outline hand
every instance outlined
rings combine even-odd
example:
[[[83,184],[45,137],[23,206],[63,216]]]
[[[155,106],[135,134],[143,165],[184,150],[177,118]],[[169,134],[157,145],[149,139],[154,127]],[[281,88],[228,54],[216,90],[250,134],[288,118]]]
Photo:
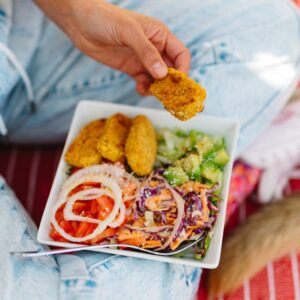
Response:
[[[136,80],[136,90],[143,95],[148,94],[148,89],[153,79],[160,79],[167,75],[167,67],[171,66],[186,73],[189,71],[190,55],[188,50],[168,29],[163,23],[153,18],[127,10],[120,8],[100,0],[55,0],[51,1],[45,0],[35,0],[38,4],[53,21],[57,23],[79,49],[88,56],[115,69],[119,70],[126,73]]]

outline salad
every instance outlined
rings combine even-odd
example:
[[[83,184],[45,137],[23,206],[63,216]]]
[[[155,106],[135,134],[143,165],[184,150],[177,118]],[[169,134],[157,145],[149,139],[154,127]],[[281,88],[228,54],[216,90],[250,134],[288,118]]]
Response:
[[[80,139],[81,146],[71,145],[68,149],[78,149],[82,150],[85,146],[82,141],[89,141],[89,153],[93,153],[93,160],[84,158],[90,165],[83,166],[69,165],[68,176],[62,187],[55,205],[52,211],[50,237],[56,241],[77,243],[90,245],[115,243],[132,245],[157,251],[175,250],[181,245],[192,240],[200,240],[192,249],[194,257],[201,259],[208,249],[219,210],[219,206],[221,199],[219,195],[222,184],[223,169],[229,160],[224,139],[220,137],[214,137],[195,130],[181,130],[169,128],[154,129],[155,135],[145,134],[145,129],[151,130],[148,120],[140,118],[137,124],[134,120],[126,122],[129,132],[122,131],[122,138],[116,137],[122,143],[112,143],[118,147],[119,161],[111,161],[102,157],[99,162],[95,159],[101,137],[94,135],[90,138]],[[126,143],[130,138],[130,131],[135,124],[139,125],[134,129],[135,139],[145,148],[148,143],[152,145],[143,155],[143,151],[138,150],[141,155],[139,159],[143,164],[143,158],[150,172],[146,175],[137,175],[134,169],[138,164],[130,164],[135,153],[128,153],[128,149],[137,150],[133,147],[127,147]],[[154,161],[149,149],[154,153]],[[79,135],[83,132],[92,132],[84,129]],[[91,140],[95,140],[94,149]],[[67,151],[66,156],[71,155]]]

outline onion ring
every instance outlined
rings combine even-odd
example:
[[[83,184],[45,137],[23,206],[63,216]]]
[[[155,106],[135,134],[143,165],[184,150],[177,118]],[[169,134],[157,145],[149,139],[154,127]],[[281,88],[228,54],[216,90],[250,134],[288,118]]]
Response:
[[[113,197],[112,193],[106,190],[97,188],[92,188],[94,189],[89,189],[81,191],[73,195],[67,199],[65,207],[63,211],[64,213],[64,219],[67,220],[86,222],[97,224],[101,223],[104,221],[95,218],[85,217],[75,214],[72,211],[74,203],[79,200],[82,201],[87,201],[92,200],[99,197],[103,195],[107,195],[111,198],[114,198]],[[91,195],[89,196],[85,194],[90,194],[94,191],[94,195]]]
[[[109,227],[115,228],[119,226],[124,222],[125,218],[125,207],[124,203],[121,203],[119,211],[119,216],[117,216],[115,220],[109,224]]]
[[[167,240],[160,248],[156,249],[157,251],[166,249],[171,243],[176,234],[176,233],[180,226],[183,218],[184,216],[184,201],[182,197],[171,187],[168,185],[167,185],[172,193],[177,205],[177,217],[172,231],[170,235]]]
[[[125,227],[132,230],[143,231],[147,232],[154,233],[160,232],[168,229],[169,230],[173,228],[173,226],[169,225],[160,226],[144,227],[138,227],[130,225],[126,225],[123,227]]]
[[[59,234],[66,239],[72,242],[81,242],[89,240],[95,237],[104,231],[108,225],[114,220],[120,208],[122,201],[122,193],[120,188],[118,184],[110,178],[106,176],[93,174],[93,176],[89,174],[89,176],[83,176],[83,173],[78,176],[78,172],[73,175],[66,181],[60,194],[59,200],[53,208],[51,219],[51,221],[54,227]],[[66,232],[61,228],[57,222],[55,215],[57,210],[67,201],[67,197],[70,191],[72,191],[79,184],[90,181],[94,182],[98,182],[104,185],[110,189],[114,197],[113,198],[115,202],[113,209],[107,218],[103,222],[99,223],[95,230],[90,234],[84,237],[74,237]]]

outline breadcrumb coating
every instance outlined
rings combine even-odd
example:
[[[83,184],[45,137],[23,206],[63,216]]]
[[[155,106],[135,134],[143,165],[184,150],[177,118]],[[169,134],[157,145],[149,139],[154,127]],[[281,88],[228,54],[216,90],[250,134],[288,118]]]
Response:
[[[189,119],[195,116],[199,112],[203,111],[204,107],[204,101],[206,97],[206,90],[202,87],[195,81],[190,78],[188,78],[186,74],[172,68],[168,68],[168,75],[164,78],[160,80],[156,80],[150,87],[150,90],[154,96],[156,96],[162,103],[167,110],[173,115],[180,120],[184,121]]]
[[[113,162],[125,162],[125,144],[129,131],[131,124],[131,120],[126,116],[120,113],[117,113],[106,120],[103,133],[98,142],[97,148],[103,158],[107,159]]]
[[[101,155],[97,149],[97,144],[99,139],[103,132],[105,120],[97,120],[89,123],[82,129],[78,135],[71,144],[65,154],[65,158],[66,162],[72,166],[79,167],[86,167],[92,165],[101,163]]]
[[[127,162],[131,168],[137,175],[142,176],[148,175],[153,169],[156,157],[157,148],[157,144],[156,133],[154,128],[150,120],[146,116],[142,115],[138,115],[133,119],[132,123],[126,143],[125,148],[125,153],[127,160]]]

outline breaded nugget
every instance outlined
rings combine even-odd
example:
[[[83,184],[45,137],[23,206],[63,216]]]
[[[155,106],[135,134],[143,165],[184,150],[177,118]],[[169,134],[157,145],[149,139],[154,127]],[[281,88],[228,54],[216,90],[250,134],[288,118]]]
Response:
[[[132,123],[126,143],[125,148],[125,154],[129,165],[134,172],[138,175],[143,176],[148,175],[152,171],[154,163],[156,158],[157,146],[156,133],[154,128],[150,120],[146,116],[140,115],[133,119]]]
[[[204,101],[206,97],[206,93],[205,89],[201,87],[198,83],[191,79],[187,77],[187,75],[179,71],[172,68],[168,68],[168,74],[165,78],[161,80],[157,80],[150,86],[150,90],[154,96],[158,98],[169,112],[177,118],[183,121],[190,119],[194,116],[199,112],[203,111],[204,107]]]
[[[125,159],[125,154],[124,147],[125,149],[125,144],[131,124],[131,120],[126,116],[122,114],[117,113],[106,120],[103,134],[98,142],[97,148],[101,155],[103,157],[113,162],[117,162],[118,161],[123,162]]]
[[[82,129],[78,135],[74,140],[67,151],[65,155],[65,159],[67,163],[73,166],[78,167],[86,167],[91,165],[101,163],[101,155],[97,149],[97,144],[99,139],[103,132],[104,128],[105,120],[97,120],[89,123]]]

